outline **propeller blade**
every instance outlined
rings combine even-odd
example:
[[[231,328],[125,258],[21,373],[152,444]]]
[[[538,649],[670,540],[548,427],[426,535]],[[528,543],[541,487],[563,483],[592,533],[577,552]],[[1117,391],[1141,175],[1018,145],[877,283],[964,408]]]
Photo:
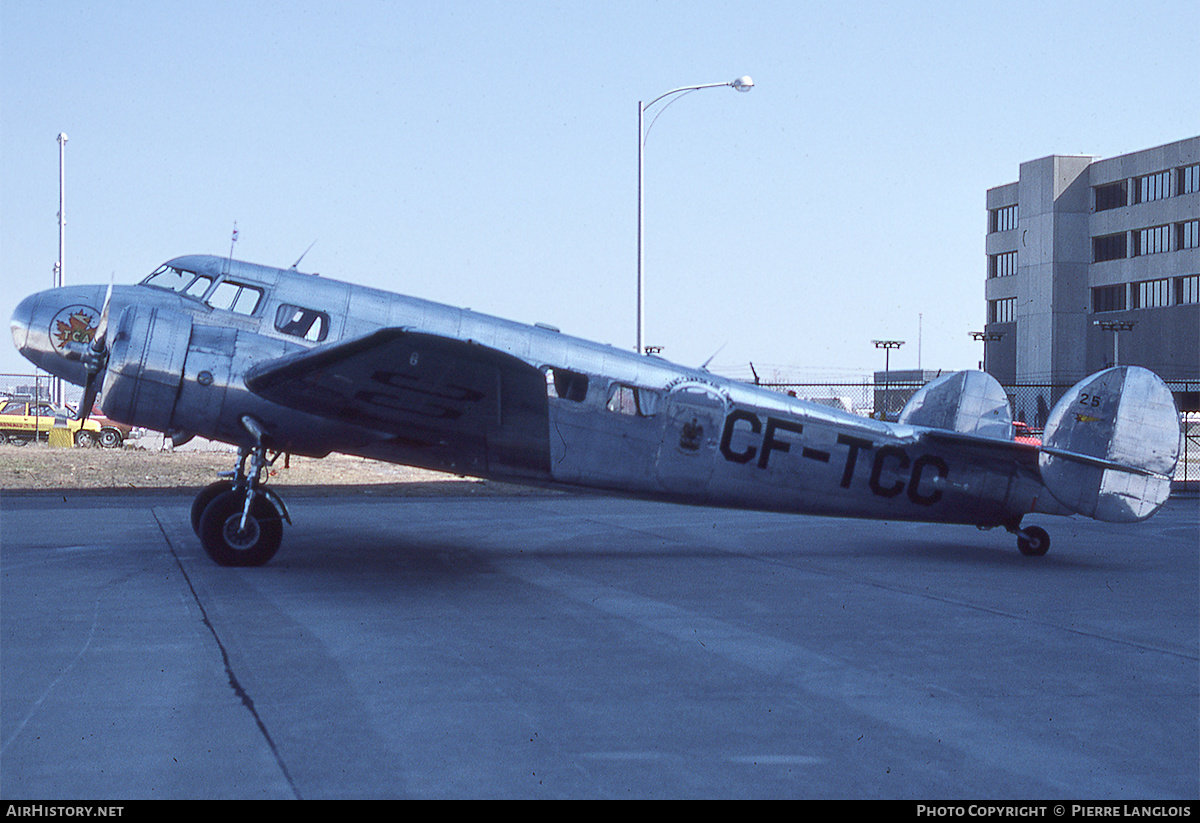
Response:
[[[108,354],[106,342],[107,330],[114,281],[110,279],[96,331],[93,337],[90,352],[82,358],[88,371],[80,407],[80,422],[86,421],[93,408],[101,381],[98,379],[107,366]]]
[[[114,287],[113,277],[108,285],[96,332],[93,338],[92,345],[93,351],[98,354],[105,352],[105,343],[112,295]]]
[[[86,421],[90,414],[96,399],[97,391],[97,373],[89,373],[85,383],[83,395],[80,406],[80,411],[79,418],[81,423]]]

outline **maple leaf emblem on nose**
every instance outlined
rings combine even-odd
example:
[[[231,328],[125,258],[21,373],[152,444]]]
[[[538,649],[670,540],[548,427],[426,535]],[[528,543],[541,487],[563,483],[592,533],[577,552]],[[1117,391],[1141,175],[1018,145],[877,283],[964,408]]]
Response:
[[[56,321],[56,335],[59,345],[66,345],[72,343],[89,344],[94,337],[95,329],[91,324],[93,316],[82,310],[68,316],[68,322]]]

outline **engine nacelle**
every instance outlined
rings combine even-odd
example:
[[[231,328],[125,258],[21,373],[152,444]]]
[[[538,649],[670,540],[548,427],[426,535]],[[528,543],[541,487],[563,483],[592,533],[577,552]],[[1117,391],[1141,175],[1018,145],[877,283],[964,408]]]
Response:
[[[170,429],[176,401],[179,393],[192,327],[191,316],[163,307],[130,305],[123,310],[111,336],[112,343],[103,384],[101,408],[106,416],[132,426],[139,426],[163,432]]]

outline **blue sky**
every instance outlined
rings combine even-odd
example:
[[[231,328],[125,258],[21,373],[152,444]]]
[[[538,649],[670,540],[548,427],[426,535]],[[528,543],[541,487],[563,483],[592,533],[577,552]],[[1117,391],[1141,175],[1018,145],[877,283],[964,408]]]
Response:
[[[655,123],[646,147],[647,341],[681,362],[744,377],[752,360],[763,374],[841,380],[884,366],[877,337],[908,341],[891,359],[892,368],[974,368],[982,351],[967,332],[983,328],[985,189],[1017,180],[1019,163],[1051,154],[1120,155],[1199,133],[1200,6],[1192,0],[1057,2],[606,2],[167,2],[5,0],[0,6],[0,318],[7,319],[21,296],[50,286],[57,252],[58,132],[67,133],[66,281],[133,283],[171,257],[189,253],[228,254],[235,220],[238,258],[287,268],[315,241],[301,269],[525,321],[552,323],[569,333],[632,349],[635,340],[637,103],[681,86],[753,76],[754,90],[705,89],[677,102]],[[7,340],[0,347],[0,372],[28,370]]]

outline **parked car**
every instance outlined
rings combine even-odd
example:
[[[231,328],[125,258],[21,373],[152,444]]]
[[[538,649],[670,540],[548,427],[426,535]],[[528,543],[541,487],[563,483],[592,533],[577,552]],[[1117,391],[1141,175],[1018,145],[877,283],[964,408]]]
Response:
[[[100,432],[97,438],[99,445],[106,448],[120,448],[126,439],[138,436],[130,426],[110,419],[103,415],[98,405],[94,405],[88,420],[95,420],[100,426]],[[73,406],[67,405],[73,418],[78,418],[78,413]]]
[[[1013,421],[1014,440],[1015,441],[1037,446],[1042,444],[1041,437],[1043,431],[1030,427],[1027,423],[1020,421]]]
[[[106,434],[105,423],[93,418],[81,422],[73,411],[67,408],[60,408],[51,402],[19,397],[0,398],[0,441],[21,445],[37,439],[47,439],[57,417],[62,416],[74,443],[81,446],[103,445],[120,446],[125,436],[117,429],[112,429]],[[117,431],[115,438],[111,431]]]

